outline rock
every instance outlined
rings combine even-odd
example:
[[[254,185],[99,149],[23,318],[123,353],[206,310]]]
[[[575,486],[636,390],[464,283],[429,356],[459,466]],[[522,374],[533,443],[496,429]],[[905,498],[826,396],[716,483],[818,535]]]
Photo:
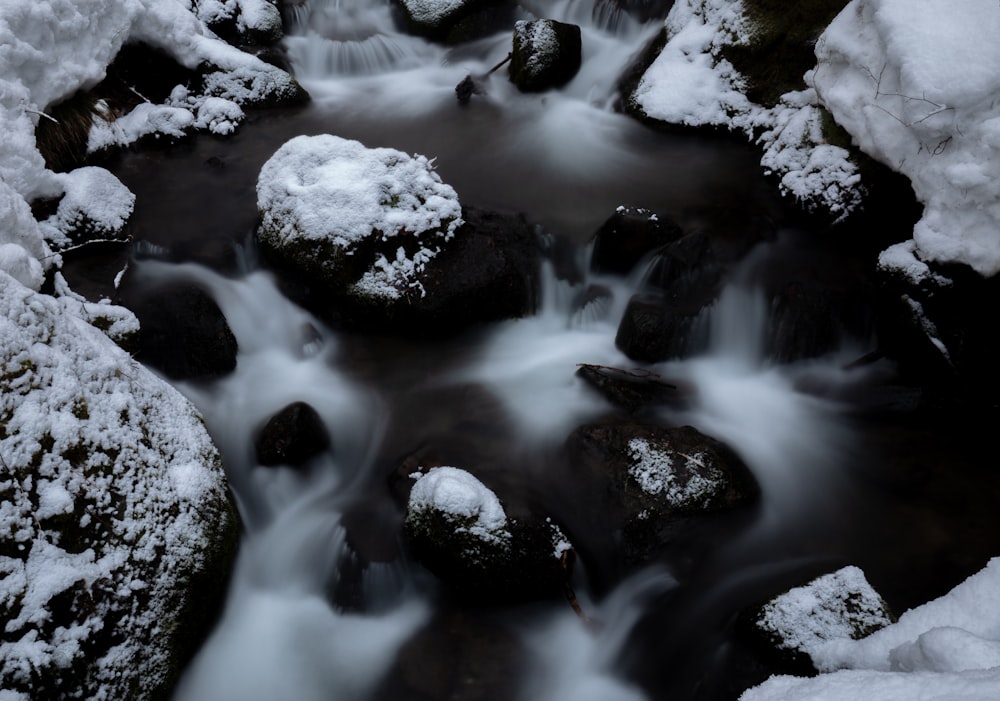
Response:
[[[204,290],[195,285],[163,285],[134,298],[125,298],[122,302],[136,314],[140,324],[136,356],[140,361],[153,367],[174,379],[203,379],[227,374],[236,368],[237,342],[220,308]]]
[[[662,362],[671,358],[685,357],[704,349],[705,340],[694,335],[695,321],[703,309],[699,306],[685,307],[662,293],[638,293],[630,300],[620,322],[615,341],[615,346],[633,360],[648,363]]]
[[[258,204],[263,221],[256,237],[267,260],[302,281],[302,288],[293,294],[325,318],[348,327],[397,333],[425,333],[430,330],[459,330],[471,324],[523,315],[533,309],[537,284],[539,252],[532,228],[520,217],[460,207],[455,190],[441,181],[428,159],[389,149],[367,149],[358,142],[328,136],[292,138],[265,164],[258,181]]]
[[[218,454],[199,415],[187,400],[74,314],[75,306],[29,290],[0,274],[0,501],[3,505],[0,532],[0,661],[0,688],[12,698],[162,699],[170,695],[179,673],[203,640],[220,608],[239,538],[239,525]]]
[[[67,173],[60,173],[55,176],[63,187],[64,193],[52,215],[40,223],[43,234],[54,250],[60,251],[89,242],[128,239],[126,225],[134,209],[135,197],[113,174],[103,168],[88,166],[75,169]]]
[[[441,465],[418,474],[409,495],[404,526],[405,535],[415,557],[447,585],[454,593],[475,603],[484,605],[549,597],[560,593],[568,576],[563,556],[571,547],[558,527],[546,520],[510,519],[495,493],[466,470]]]
[[[284,34],[282,17],[276,0],[243,0],[237,3],[226,3],[221,0],[201,0],[196,4],[195,13],[213,32],[229,43],[246,46],[272,45],[280,41]]]
[[[304,402],[295,402],[285,407],[269,419],[261,429],[256,437],[255,444],[257,459],[260,464],[268,466],[285,465],[299,466],[329,447],[331,443],[330,438],[323,420],[313,407]]]
[[[455,44],[490,35],[509,25],[513,17],[514,3],[506,0],[395,0],[401,9],[408,28],[411,32],[434,40],[451,44]]]
[[[599,274],[608,273],[623,275],[629,274],[640,260],[666,245],[679,239],[683,234],[679,226],[673,222],[641,207],[620,206],[612,216],[603,223],[595,235],[593,251],[590,265],[592,271]]]
[[[577,374],[604,396],[612,404],[630,413],[636,412],[644,408],[668,403],[676,399],[676,386],[666,382],[656,373],[641,369],[630,371],[616,368],[585,364],[579,367]]]
[[[626,560],[641,562],[671,543],[694,522],[753,502],[760,491],[750,471],[727,446],[689,426],[668,428],[631,422],[589,424],[575,430],[567,440],[566,451],[580,479],[593,483],[596,494],[603,494],[613,524],[620,528]]]
[[[753,633],[770,655],[785,666],[788,673],[815,673],[810,654],[826,642],[841,639],[859,640],[893,623],[894,618],[887,604],[868,582],[859,567],[849,566],[817,578],[772,599],[751,614]]]
[[[514,24],[513,53],[509,69],[510,80],[523,92],[539,92],[564,85],[574,77],[580,68],[582,57],[582,42],[580,26],[544,19],[532,21],[519,21]]]

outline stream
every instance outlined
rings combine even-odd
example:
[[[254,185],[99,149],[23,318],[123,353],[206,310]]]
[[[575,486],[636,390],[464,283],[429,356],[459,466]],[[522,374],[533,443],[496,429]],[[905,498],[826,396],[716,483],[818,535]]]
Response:
[[[311,0],[295,6],[286,46],[297,76],[314,98],[304,110],[254,112],[231,138],[198,137],[177,147],[129,152],[110,166],[137,197],[133,237],[171,255],[134,261],[128,284],[140,288],[167,280],[191,282],[210,291],[240,344],[237,369],[216,381],[175,383],[203,414],[223,459],[246,528],[227,602],[213,633],[182,678],[175,700],[413,700],[639,701],[643,699],[732,699],[771,673],[748,652],[736,633],[739,612],[798,583],[846,564],[857,564],[898,612],[939,595],[983,565],[999,546],[994,514],[1000,479],[978,460],[988,437],[960,418],[872,408],[872,399],[895,381],[891,362],[853,363],[875,349],[874,338],[854,338],[820,359],[781,364],[768,357],[761,340],[769,311],[759,284],[769,260],[786,245],[813,261],[828,255],[830,232],[793,212],[761,173],[758,153],[742,140],[655,131],[616,111],[617,77],[659,27],[619,13],[594,11],[594,0],[522,2],[522,18],[544,5],[546,16],[582,25],[585,65],[561,91],[521,95],[501,71],[486,75],[510,50],[509,32],[448,49],[402,33],[386,0]],[[631,368],[637,365],[614,346],[618,320],[643,278],[588,274],[575,285],[545,270],[537,314],[442,339],[406,340],[334,331],[282,295],[278,279],[258,264],[253,247],[257,172],[275,150],[293,136],[322,132],[429,156],[465,205],[522,213],[541,231],[569,240],[584,271],[593,234],[620,205],[642,206],[691,230],[738,234],[752,222],[768,221],[778,235],[737,265],[720,297],[699,319],[707,351],[646,367],[684,386],[687,402],[658,410],[653,419],[665,425],[691,425],[729,444],[750,467],[763,492],[758,507],[671,547],[644,568],[624,567],[611,535],[558,476],[561,444],[575,427],[615,412],[574,374],[581,363]],[[536,496],[571,529],[582,556],[573,582],[581,607],[603,626],[587,627],[564,600],[505,606],[454,601],[400,544],[401,515],[385,485],[399,458],[426,442]],[[259,466],[255,461],[254,433],[266,419],[292,401],[307,401],[321,415],[335,446],[299,470]],[[576,299],[591,282],[611,291],[600,313],[582,313]],[[460,107],[453,88],[467,75],[479,76],[486,92]]]

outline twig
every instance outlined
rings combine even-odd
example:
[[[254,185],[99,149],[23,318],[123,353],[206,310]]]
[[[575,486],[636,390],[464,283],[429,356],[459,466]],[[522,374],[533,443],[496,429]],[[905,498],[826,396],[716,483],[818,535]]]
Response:
[[[24,108],[25,112],[37,115],[45,118],[56,124],[60,124],[58,120],[50,115],[46,114],[45,112],[28,108]]]

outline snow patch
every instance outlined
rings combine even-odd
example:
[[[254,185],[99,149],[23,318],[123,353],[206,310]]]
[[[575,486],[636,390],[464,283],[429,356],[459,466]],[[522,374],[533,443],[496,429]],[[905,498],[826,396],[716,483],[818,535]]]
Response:
[[[501,544],[508,542],[512,536],[507,529],[506,514],[497,496],[469,472],[455,467],[436,467],[421,475],[414,484],[409,497],[409,507],[412,514],[419,514],[431,510],[441,513],[450,521],[463,524],[455,528],[458,533],[467,533],[485,542]]]
[[[633,438],[628,445],[628,452],[632,462],[628,471],[643,491],[650,495],[661,496],[670,504],[681,507],[703,504],[719,489],[723,476],[717,468],[705,464],[706,457],[701,453],[691,456],[678,453],[640,438]]]

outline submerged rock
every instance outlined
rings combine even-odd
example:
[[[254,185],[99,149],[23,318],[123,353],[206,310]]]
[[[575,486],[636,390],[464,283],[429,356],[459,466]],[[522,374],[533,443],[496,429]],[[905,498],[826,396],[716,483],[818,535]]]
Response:
[[[515,25],[513,41],[513,53],[509,69],[510,80],[523,92],[539,92],[562,86],[570,81],[580,69],[582,58],[581,27],[547,19],[531,21],[518,21]]]
[[[621,529],[626,559],[643,562],[650,554],[673,542],[692,521],[751,503],[758,494],[757,484],[748,469],[729,447],[691,427],[667,428],[631,422],[585,425],[572,433],[566,442],[568,457],[580,479],[591,482],[596,493],[602,494],[613,524]]]
[[[322,419],[313,407],[304,402],[295,402],[285,407],[269,419],[260,430],[255,440],[256,455],[259,463],[266,466],[287,465],[298,466],[328,448],[332,442]]]
[[[256,237],[267,259],[303,282],[298,296],[321,315],[346,326],[388,332],[425,333],[429,330],[458,330],[473,323],[523,315],[533,309],[538,273],[539,254],[533,231],[523,218],[461,207],[454,189],[441,181],[428,159],[385,148],[369,149],[357,142],[328,136],[297,137],[284,145],[263,167],[257,186],[262,223]]]
[[[683,357],[701,349],[692,333],[695,322],[702,310],[701,306],[683,306],[663,293],[640,293],[631,298],[621,319],[615,340],[615,346],[631,359],[641,362],[654,363],[677,357]]]
[[[238,539],[239,526],[218,454],[192,404],[75,315],[75,306],[29,290],[0,273],[0,569],[0,688],[12,698],[162,699],[169,695],[179,671],[201,642],[221,602]]]
[[[815,671],[810,658],[811,653],[827,642],[840,639],[859,640],[893,623],[894,618],[887,604],[868,582],[859,567],[849,566],[815,579],[802,586],[793,588],[769,601],[751,615],[753,634],[792,672],[808,673]]]
[[[560,593],[568,575],[563,554],[571,549],[558,527],[547,521],[517,520],[509,518],[497,495],[470,473],[456,467],[440,466],[418,474],[409,495],[404,526],[406,536],[415,557],[443,581],[457,594],[476,603],[490,605],[503,601],[534,599]]]

